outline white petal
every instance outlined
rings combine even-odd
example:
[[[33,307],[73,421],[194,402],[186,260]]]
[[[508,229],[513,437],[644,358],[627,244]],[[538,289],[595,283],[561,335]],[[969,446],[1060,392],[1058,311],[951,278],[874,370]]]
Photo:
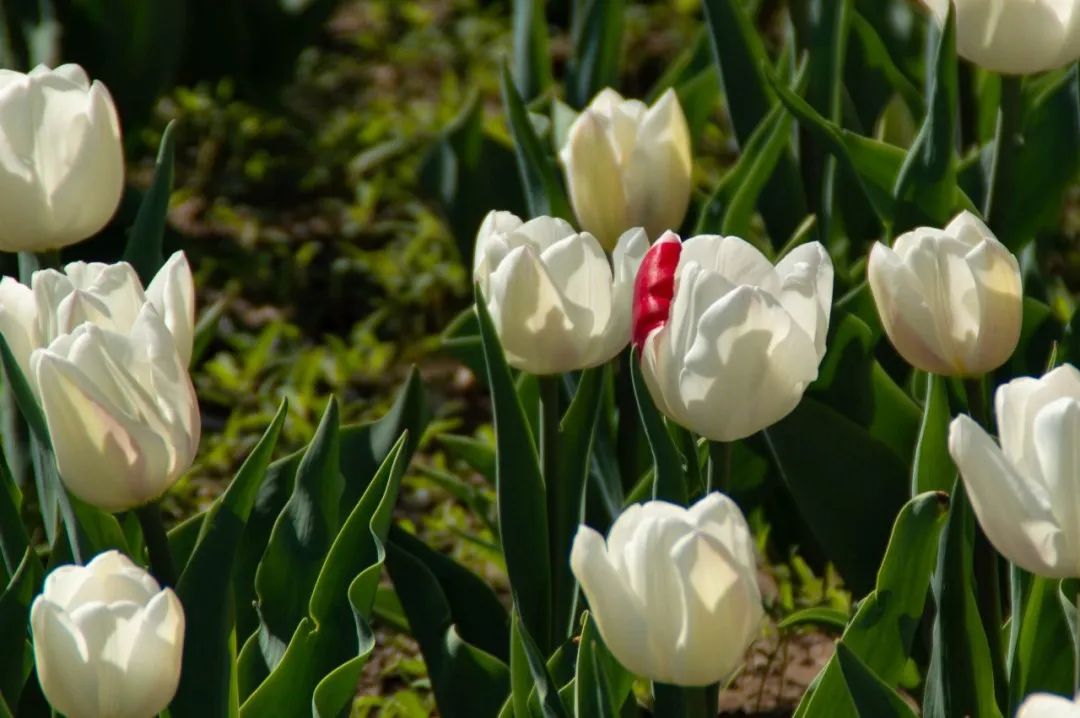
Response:
[[[1037,414],[1052,401],[1066,397],[1080,400],[1080,372],[1071,365],[1065,364],[1052,370],[1039,379],[1024,377],[1015,379],[999,387],[995,397],[995,409],[1002,449],[1008,459],[1024,476],[1041,481],[1041,468],[1037,459],[1032,430]]]
[[[781,280],[780,301],[808,336],[813,337],[819,360],[824,356],[832,303],[833,275],[833,266],[828,254],[819,242],[802,245],[794,249],[777,264],[776,271]]]
[[[172,700],[179,682],[184,641],[185,619],[180,602],[171,590],[166,589],[154,597],[136,619],[134,640],[131,653],[124,667],[126,714],[132,717],[156,715],[165,709]]]
[[[991,237],[981,242],[967,257],[975,282],[978,293],[979,314],[977,340],[974,348],[969,352],[966,363],[969,370],[975,374],[987,373],[1004,364],[1013,353],[1019,340],[1023,316],[1023,302],[1020,269],[1015,256],[996,240]]]
[[[623,169],[623,181],[626,188],[628,219],[631,224],[644,226],[649,236],[657,237],[667,230],[677,231],[682,223],[690,200],[692,164],[689,129],[679,101],[673,90],[669,88],[645,115],[636,131],[635,145]]]
[[[680,258],[678,272],[694,261],[707,271],[719,274],[734,286],[755,286],[774,296],[778,296],[780,289],[780,280],[775,268],[759,250],[749,243],[737,237],[721,237],[717,235],[698,235],[683,242]]]
[[[1080,401],[1065,397],[1053,401],[1037,414],[1034,424],[1034,441],[1038,459],[1042,469],[1042,478],[1050,499],[1051,509],[1066,540],[1065,548],[1070,555],[1076,576],[1080,574]],[[1060,561],[1069,562],[1068,558],[1060,557]]]
[[[627,213],[627,199],[623,186],[622,169],[605,127],[605,121],[592,110],[585,110],[570,127],[568,142],[561,155],[571,201],[581,227],[595,235],[605,248],[612,249],[622,232],[634,225]]]
[[[183,252],[175,252],[154,277],[146,291],[146,297],[154,307],[172,335],[183,366],[187,366],[190,362],[194,337],[195,315],[195,292],[190,267]]]
[[[1029,695],[1024,701],[1016,714],[1016,718],[1080,718],[1080,705],[1063,697],[1044,693]]]
[[[38,680],[49,703],[58,711],[71,718],[97,718],[97,676],[88,664],[89,658],[88,648],[79,630],[62,609],[50,601],[39,596],[34,602],[31,611],[31,625]]]
[[[1056,523],[1051,506],[1051,498],[1040,484],[1026,480],[1017,474],[997,445],[984,430],[966,415],[960,415],[950,424],[949,451],[960,472],[976,515],[989,540],[999,552],[1028,571],[1047,577],[1076,576],[1077,567],[1068,563],[1070,558],[1064,536]]]

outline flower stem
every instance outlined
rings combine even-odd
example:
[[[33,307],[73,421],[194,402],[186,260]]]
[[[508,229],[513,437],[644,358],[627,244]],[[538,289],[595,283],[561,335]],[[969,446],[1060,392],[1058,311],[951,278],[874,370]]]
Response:
[[[1022,141],[1023,107],[1023,78],[1019,76],[1001,76],[1001,97],[996,131],[994,155],[989,189],[984,208],[984,215],[993,231],[997,233],[1000,240],[1008,244],[1008,238],[1001,236],[1006,218],[1007,207],[1004,200],[1012,191],[1017,153]]]
[[[560,398],[561,375],[538,377],[540,413],[538,445],[547,503],[552,584],[550,588],[554,613],[551,636],[535,637],[546,648],[561,642],[568,628],[569,613],[572,609],[573,596],[569,593],[577,588],[568,569],[569,545],[573,530],[567,524],[571,517],[565,516],[565,501],[563,496],[567,482],[559,477],[559,427],[561,419]]]
[[[653,715],[659,718],[716,718],[718,712],[719,684],[713,684],[702,687],[686,687],[654,682],[653,687],[654,700]]]
[[[709,467],[706,492],[719,491],[725,493],[730,492],[731,474],[731,466],[733,446],[730,442],[709,441]]]
[[[151,572],[155,578],[163,587],[175,585],[177,576],[158,502],[154,502],[135,509],[142,530],[143,538],[149,553]]]

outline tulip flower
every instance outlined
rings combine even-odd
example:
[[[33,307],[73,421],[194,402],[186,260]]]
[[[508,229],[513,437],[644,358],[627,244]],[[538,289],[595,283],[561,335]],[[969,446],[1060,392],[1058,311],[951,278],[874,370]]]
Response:
[[[1037,693],[1031,695],[1024,700],[1016,714],[1016,718],[1080,718],[1080,703],[1055,695],[1043,693]]]
[[[732,441],[746,437],[781,420],[797,406],[808,384],[814,380],[824,353],[831,306],[833,271],[831,261],[820,243],[798,246],[774,267],[757,249],[740,238],[701,235],[681,243],[675,234],[668,233],[649,250],[635,282],[633,339],[641,354],[641,370],[655,404],[670,418],[710,440]]]
[[[1063,67],[1080,58],[1080,5],[1068,0],[952,0],[956,11],[957,49],[961,56],[987,69],[1006,74],[1028,74]],[[944,25],[949,9],[949,0],[925,0],[939,24]]]
[[[125,262],[114,264],[74,262],[67,265],[62,273],[51,269],[34,272],[30,288],[9,277],[0,280],[0,330],[24,372],[29,375],[29,358],[32,350],[47,346],[58,337],[71,332],[80,324],[86,322],[121,333],[129,332],[144,303],[150,302],[168,327],[184,366],[191,359],[194,331],[194,290],[190,268],[183,253],[178,251],[170,257],[145,290],[133,268]]]
[[[61,566],[47,576],[42,593],[34,600],[31,611],[31,626],[38,679],[49,704],[69,718],[149,718],[165,710],[175,693],[180,675],[185,622],[182,606],[171,589],[162,590],[151,576],[115,550],[98,555],[86,566]]]
[[[571,551],[571,567],[583,590],[603,640],[612,653],[628,670],[657,682],[685,686],[703,686],[727,679],[741,663],[746,650],[757,635],[763,614],[752,538],[744,517],[733,501],[721,494],[713,492],[688,509],[657,500],[630,507],[617,518],[606,540],[586,525],[580,526]]]
[[[123,511],[148,503],[163,494],[192,463],[200,435],[199,407],[187,369],[193,340],[194,296],[190,270],[182,253],[176,253],[162,268],[145,292],[130,265],[69,263],[63,273],[51,269],[34,273],[30,288],[6,277],[0,284],[0,329],[41,403],[61,478],[68,489],[79,498],[107,511]]]
[[[1080,494],[1080,466],[1077,462],[1076,446],[1080,445],[1080,373],[1072,365],[1062,365],[1039,379],[1021,377],[999,387],[995,396],[1000,447],[970,416],[958,416],[950,426],[949,451],[960,472],[976,516],[991,544],[1012,562],[1037,575],[1056,578],[1080,577],[1080,506],[1075,498]]]
[[[925,371],[947,376],[976,377],[999,367],[1010,357],[1018,343],[1022,320],[1022,288],[1018,261],[978,218],[964,211],[943,230],[924,227],[899,236],[892,249],[878,242],[871,252],[867,273],[882,324],[893,345],[908,363]]]
[[[688,126],[677,96],[669,88],[651,108],[638,100],[625,100],[616,92],[609,88],[600,92],[569,128],[566,144],[560,151],[573,208],[583,229],[593,234],[609,252],[623,232],[634,227],[643,227],[649,237],[657,237],[666,230],[677,230],[683,221],[691,194],[691,150]]]
[[[91,83],[81,66],[69,64],[51,70],[41,65],[27,74],[0,69],[0,179],[0,215],[5,219],[0,234],[0,251],[39,251],[59,248],[86,239],[101,230],[113,216],[122,195],[124,180],[124,163],[118,115],[108,91],[98,80]]]
[[[510,212],[491,212],[484,220],[477,236],[473,279],[478,283],[510,366],[541,376],[598,366],[615,356],[629,343],[633,278],[649,244],[641,228],[626,231],[619,239],[610,260],[591,233],[578,233],[561,218],[540,217],[524,223]]]

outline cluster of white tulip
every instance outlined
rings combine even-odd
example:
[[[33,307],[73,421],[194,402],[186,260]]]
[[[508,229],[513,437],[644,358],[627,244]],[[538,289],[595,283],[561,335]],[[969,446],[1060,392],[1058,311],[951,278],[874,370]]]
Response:
[[[60,270],[35,271],[28,287],[7,276],[0,283],[0,331],[42,408],[62,482],[73,495],[103,510],[117,512],[139,507],[160,497],[191,464],[199,441],[200,415],[188,370],[194,334],[194,291],[190,269],[182,252],[172,256],[145,290],[131,265],[74,262]],[[31,626],[38,680],[49,703],[70,718],[147,718],[167,708],[179,682],[185,618],[178,598],[123,555],[109,551],[84,566],[63,566],[50,573],[32,607]],[[26,74],[0,69],[0,217],[0,250],[34,252],[61,248],[99,232],[115,213],[123,190],[124,164],[118,115],[106,88],[73,64],[51,70],[41,66]]]

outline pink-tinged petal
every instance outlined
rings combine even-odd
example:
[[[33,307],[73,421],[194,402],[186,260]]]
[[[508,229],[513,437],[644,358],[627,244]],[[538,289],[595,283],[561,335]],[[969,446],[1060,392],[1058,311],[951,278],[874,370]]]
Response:
[[[649,250],[640,264],[634,283],[632,343],[640,351],[649,335],[655,330],[664,326],[668,320],[674,292],[675,275],[681,252],[681,243],[678,236],[672,232],[666,232]]]

